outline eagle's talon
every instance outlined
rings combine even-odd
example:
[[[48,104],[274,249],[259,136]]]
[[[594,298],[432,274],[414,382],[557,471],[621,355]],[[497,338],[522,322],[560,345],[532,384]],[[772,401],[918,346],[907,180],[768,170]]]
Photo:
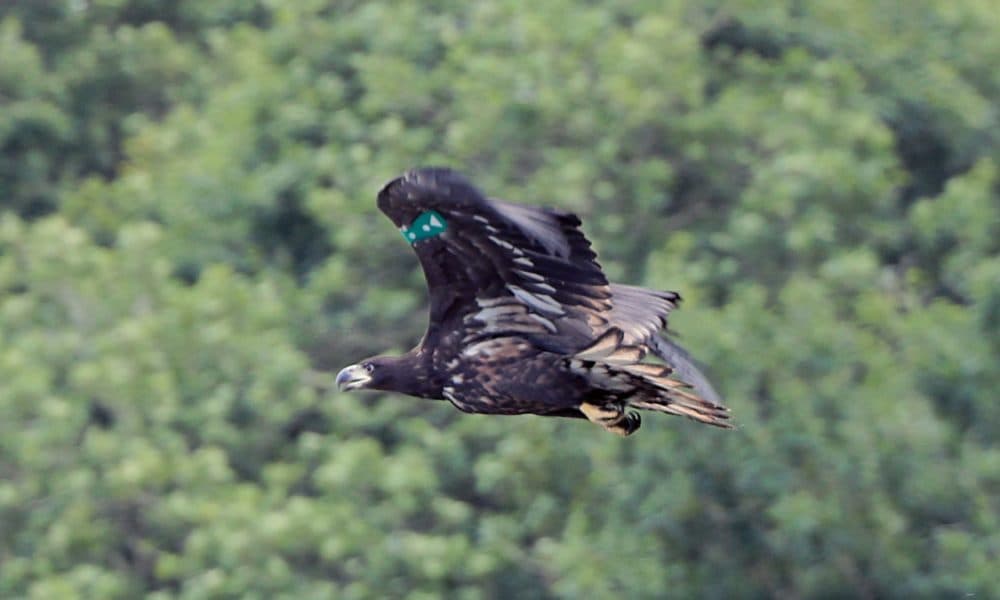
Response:
[[[628,429],[628,433],[626,435],[633,433],[641,427],[641,417],[639,413],[634,411],[627,412],[627,414],[622,424]]]
[[[620,422],[614,425],[605,427],[607,431],[614,433],[623,437],[627,437],[639,429],[641,425],[641,418],[639,414],[633,411],[624,415]]]
[[[641,425],[641,417],[637,412],[633,411],[626,412],[620,404],[597,405],[585,402],[580,405],[579,410],[591,421],[608,431],[624,437],[633,434]]]

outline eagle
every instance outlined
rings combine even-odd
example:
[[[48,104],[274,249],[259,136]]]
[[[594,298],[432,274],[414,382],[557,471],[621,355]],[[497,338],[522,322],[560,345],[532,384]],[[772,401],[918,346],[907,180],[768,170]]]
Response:
[[[377,195],[377,206],[397,226],[416,254],[425,275],[430,301],[428,328],[417,346],[401,356],[376,356],[342,369],[335,379],[340,391],[372,389],[447,401],[463,412],[490,414],[528,414],[586,419],[613,433],[628,437],[640,427],[639,409],[684,416],[711,425],[730,429],[729,412],[710,383],[684,349],[659,333],[682,298],[677,293],[608,282],[576,215],[559,209],[534,207],[488,198],[464,176],[448,168],[415,168],[388,182]]]

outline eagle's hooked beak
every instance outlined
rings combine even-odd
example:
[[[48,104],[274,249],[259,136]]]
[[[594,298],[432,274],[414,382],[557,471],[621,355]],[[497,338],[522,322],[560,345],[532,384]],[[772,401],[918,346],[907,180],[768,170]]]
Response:
[[[364,387],[371,381],[371,375],[361,364],[355,364],[342,369],[338,374],[336,378],[336,385],[340,391],[348,391]]]

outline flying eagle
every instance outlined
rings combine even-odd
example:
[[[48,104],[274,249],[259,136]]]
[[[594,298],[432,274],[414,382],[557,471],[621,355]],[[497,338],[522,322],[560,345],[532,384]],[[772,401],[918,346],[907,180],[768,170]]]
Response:
[[[446,399],[464,413],[523,414],[585,418],[624,437],[638,430],[641,420],[634,408],[685,416],[707,424],[729,428],[728,409],[683,348],[658,334],[681,299],[677,292],[663,292],[608,282],[575,214],[489,199],[461,175],[449,169],[421,167],[389,182],[378,194],[377,205],[400,230],[415,252],[424,271],[430,298],[429,327],[417,347],[401,356],[376,356],[342,369],[335,380],[341,390],[374,389],[433,399]],[[643,362],[650,353],[663,362]]]

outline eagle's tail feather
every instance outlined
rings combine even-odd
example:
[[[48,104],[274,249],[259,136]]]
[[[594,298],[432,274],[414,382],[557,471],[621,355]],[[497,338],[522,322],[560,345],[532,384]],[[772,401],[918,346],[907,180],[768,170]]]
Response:
[[[640,378],[644,385],[638,386],[637,392],[628,402],[632,407],[688,417],[700,422],[724,428],[734,427],[729,421],[729,409],[709,399],[704,398],[697,393],[691,385],[671,377],[672,369],[665,365],[637,364],[625,367],[626,370]]]
[[[700,422],[723,428],[734,428],[729,421],[729,409],[723,406],[718,396],[703,377],[692,377],[693,381],[686,381],[694,368],[689,356],[681,348],[672,358],[685,360],[683,364],[660,364],[639,362],[645,353],[640,350],[634,353],[634,346],[623,345],[625,335],[617,328],[611,328],[595,340],[591,345],[575,354],[567,363],[570,370],[586,377],[594,388],[605,392],[609,401],[620,402],[617,411],[623,415],[625,406],[684,416]]]
[[[726,408],[712,405],[699,401],[694,401],[686,399],[670,398],[657,398],[653,399],[631,400],[629,406],[636,408],[683,416],[687,417],[700,422],[718,427],[730,429],[735,428],[729,420],[729,412]]]

